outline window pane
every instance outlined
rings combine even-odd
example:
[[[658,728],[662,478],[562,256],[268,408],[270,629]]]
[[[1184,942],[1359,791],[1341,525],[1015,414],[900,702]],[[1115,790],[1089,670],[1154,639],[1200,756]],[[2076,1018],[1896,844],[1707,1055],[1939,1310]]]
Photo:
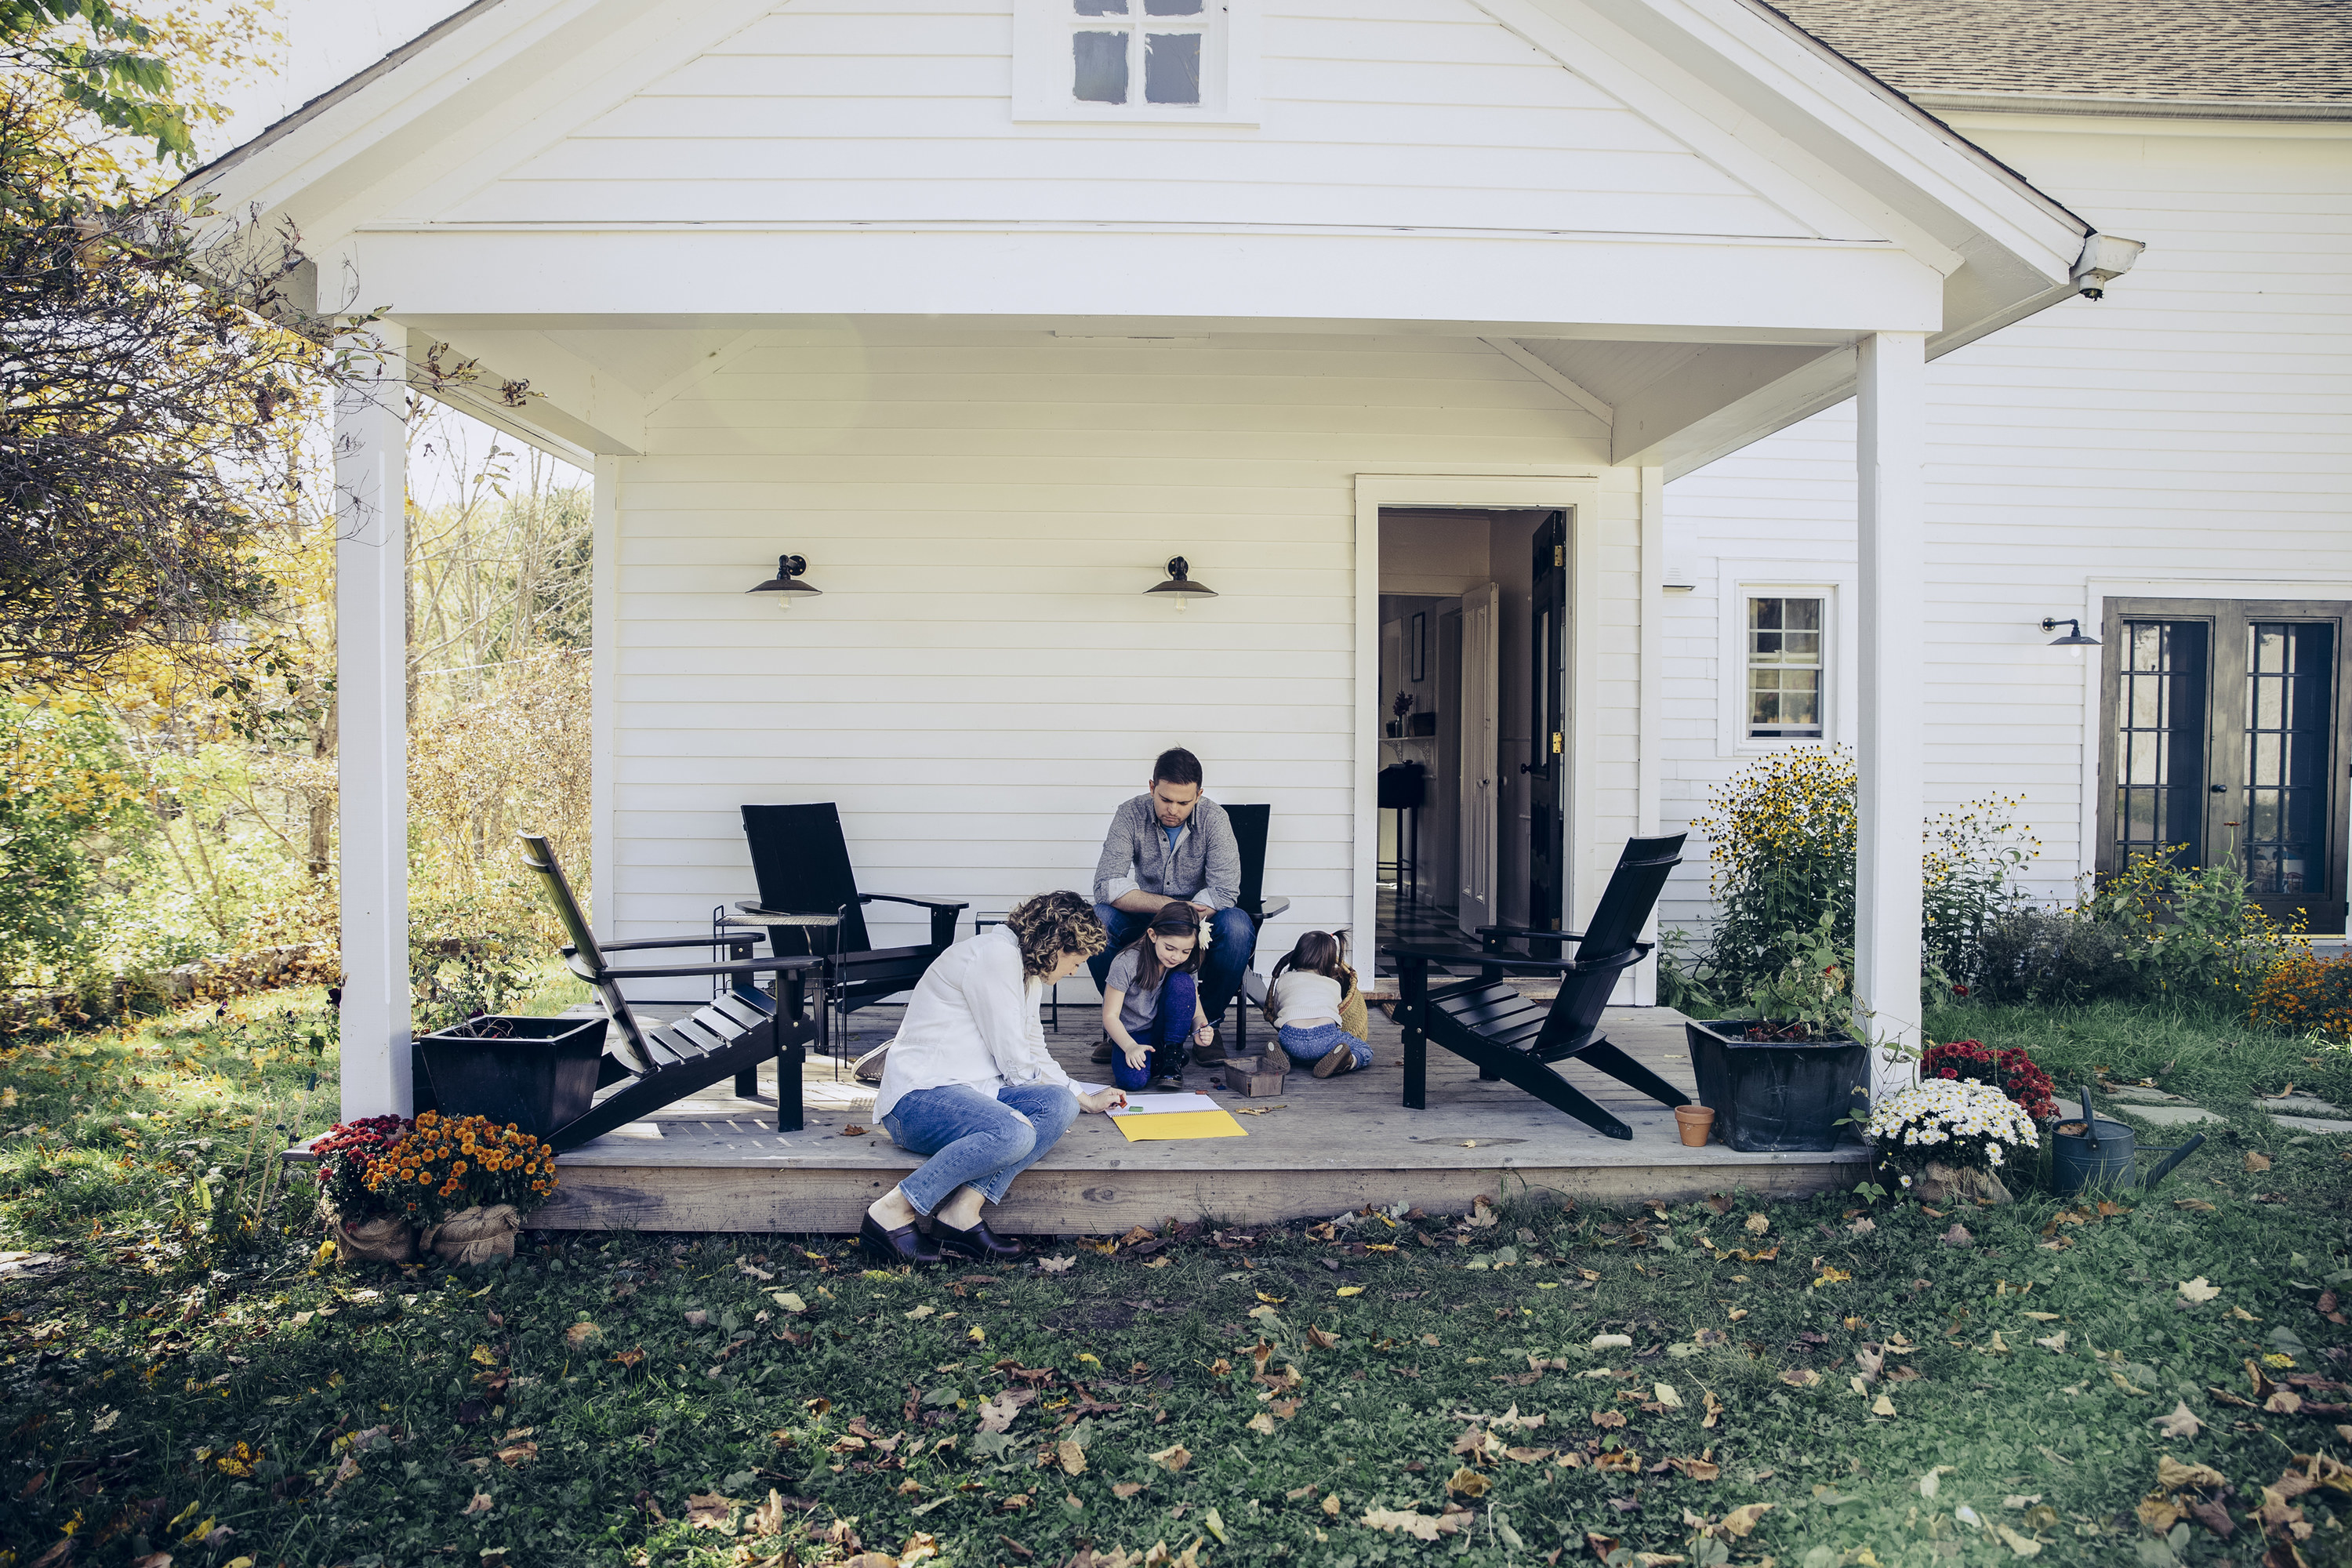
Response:
[[[1822,624],[1823,601],[1813,597],[1759,596],[1748,598],[1748,737],[1753,738],[1817,738],[1821,736]]]
[[[2202,864],[2205,678],[2208,628],[2200,622],[2126,622],[2116,655],[2116,822],[2113,858],[2118,868],[2135,853],[2154,853],[2173,846],[2187,846],[2186,865]]]
[[[2325,757],[2329,742],[2335,627],[2325,624],[2257,623],[2249,627],[2245,831],[2248,877],[2254,894],[2290,897],[2320,889],[2326,836]]]
[[[1081,16],[1123,16],[1129,14],[1129,0],[1075,0],[1075,14]]]
[[[1202,10],[1202,0],[1145,0],[1145,14],[1150,16],[1173,16],[1200,15]]]
[[[1782,626],[1782,600],[1776,598],[1749,598],[1749,626],[1755,630],[1778,629]]]
[[[1074,94],[1077,100],[1125,104],[1129,99],[1128,37],[1127,33],[1082,31],[1074,35]]]
[[[1148,37],[1145,68],[1145,101],[1156,104],[1198,104],[1201,100],[1201,35],[1190,34],[1152,34]]]

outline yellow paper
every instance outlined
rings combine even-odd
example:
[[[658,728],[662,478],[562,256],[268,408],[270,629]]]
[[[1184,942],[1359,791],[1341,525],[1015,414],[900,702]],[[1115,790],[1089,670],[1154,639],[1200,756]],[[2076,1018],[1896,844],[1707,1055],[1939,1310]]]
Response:
[[[1244,1129],[1224,1110],[1126,1116],[1112,1119],[1127,1139],[1132,1142],[1206,1139],[1249,1136]]]

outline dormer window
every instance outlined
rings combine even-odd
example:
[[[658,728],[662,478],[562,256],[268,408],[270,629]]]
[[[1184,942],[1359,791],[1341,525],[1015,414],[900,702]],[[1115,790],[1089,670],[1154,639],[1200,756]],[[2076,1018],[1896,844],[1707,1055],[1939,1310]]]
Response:
[[[1198,106],[1202,100],[1202,68],[1210,19],[1204,0],[1072,0],[1074,14],[1071,49],[1072,96],[1077,102],[1124,105],[1134,103]]]
[[[1015,0],[1013,118],[1019,121],[1140,122],[1247,125],[1257,123],[1256,0]]]

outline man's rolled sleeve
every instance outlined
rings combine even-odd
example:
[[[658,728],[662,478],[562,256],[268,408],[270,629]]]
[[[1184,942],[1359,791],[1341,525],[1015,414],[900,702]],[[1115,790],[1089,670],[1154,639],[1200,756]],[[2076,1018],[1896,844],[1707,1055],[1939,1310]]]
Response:
[[[1129,823],[1129,811],[1123,806],[1114,816],[1098,858],[1094,885],[1094,901],[1099,904],[1115,903],[1121,896],[1138,889],[1134,834]]]

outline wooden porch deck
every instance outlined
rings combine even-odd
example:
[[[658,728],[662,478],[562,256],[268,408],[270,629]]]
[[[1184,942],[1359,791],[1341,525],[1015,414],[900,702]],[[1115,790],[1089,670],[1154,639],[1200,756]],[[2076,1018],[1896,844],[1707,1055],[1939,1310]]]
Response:
[[[1769,1194],[1811,1193],[1858,1183],[1865,1167],[1859,1144],[1825,1154],[1740,1154],[1716,1143],[1694,1150],[1680,1144],[1671,1112],[1601,1075],[1570,1064],[1568,1077],[1635,1131],[1632,1142],[1610,1141],[1507,1084],[1481,1082],[1468,1062],[1433,1049],[1425,1110],[1401,1108],[1401,1030],[1375,1010],[1371,1068],[1322,1081],[1294,1069],[1284,1096],[1251,1101],[1210,1086],[1211,1069],[1191,1068],[1185,1083],[1241,1114],[1245,1139],[1129,1143],[1108,1117],[1082,1116],[1054,1151],[1018,1180],[992,1223],[1008,1235],[1094,1235],[1174,1218],[1249,1225],[1327,1216],[1370,1204],[1418,1204],[1435,1213],[1465,1210],[1477,1194],[1530,1190],[1597,1201],[1684,1200],[1738,1186]],[[807,1068],[804,1131],[784,1135],[775,1131],[772,1065],[761,1074],[761,1097],[740,1100],[723,1085],[560,1157],[560,1191],[530,1221],[544,1228],[854,1233],[867,1205],[918,1164],[872,1122],[872,1087],[856,1084],[831,1058],[812,1057]],[[1611,1008],[1607,1023],[1613,1041],[1687,1092],[1693,1087],[1680,1015],[1665,1008]],[[1094,1008],[1065,1007],[1048,1042],[1074,1078],[1103,1082],[1108,1070],[1087,1060],[1100,1030]],[[876,1008],[856,1015],[855,1049],[883,1042],[895,1031],[898,1008]],[[1252,1026],[1252,1047],[1271,1038]]]

